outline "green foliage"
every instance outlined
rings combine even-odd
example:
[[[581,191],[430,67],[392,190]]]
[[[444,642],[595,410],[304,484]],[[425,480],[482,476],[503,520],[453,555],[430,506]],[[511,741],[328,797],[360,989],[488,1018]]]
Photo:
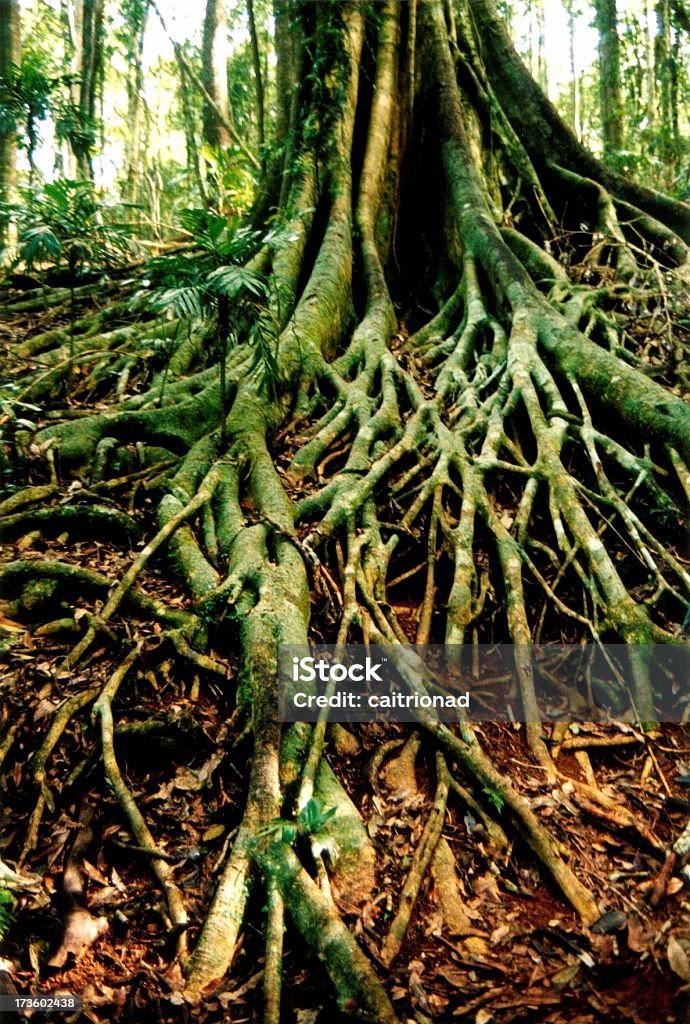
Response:
[[[68,141],[74,153],[80,156],[85,156],[89,154],[96,144],[98,125],[95,119],[90,118],[70,98],[56,105],[55,112],[55,120],[56,136],[59,141]]]
[[[232,146],[226,149],[205,144],[201,148],[201,155],[207,170],[207,176],[213,180],[214,198],[218,208],[233,216],[243,215],[249,208],[253,199],[256,183],[255,174],[238,147]]]
[[[498,813],[502,812],[505,802],[504,798],[500,792],[491,786],[483,786],[483,792],[487,798],[488,802],[495,808]]]
[[[15,899],[11,892],[6,888],[0,886],[0,942],[4,939],[15,920],[14,910],[16,903]]]
[[[335,807],[324,809],[321,804],[317,799],[311,798],[300,812],[298,819],[301,830],[305,835],[313,835],[320,831],[329,820],[335,815],[336,811]]]
[[[319,833],[327,823],[336,813],[336,807],[325,809],[319,800],[311,798],[299,813],[296,820],[276,819],[258,833],[257,838],[272,836],[280,837],[283,842],[291,845],[297,840],[298,836],[312,837]]]
[[[131,228],[127,224],[106,221],[103,216],[111,208],[99,200],[94,184],[88,181],[75,181],[61,178],[35,189],[23,189],[23,203],[0,205],[0,216],[8,214],[18,225],[17,250],[10,262],[13,267],[22,266],[29,270],[48,271],[62,268],[67,271],[70,291],[70,362],[74,357],[75,288],[80,274],[89,269],[111,267],[132,254]]]
[[[113,209],[99,200],[95,187],[92,182],[58,179],[37,189],[22,190],[22,202],[7,208],[18,224],[18,243],[14,266],[21,265],[28,269],[67,268],[72,281],[82,270],[114,266],[132,254],[131,230],[127,224],[105,221],[104,214]]]
[[[56,84],[56,79],[50,75],[49,64],[45,55],[32,49],[23,54],[20,64],[13,66],[10,74],[0,79],[0,129],[4,131],[13,130],[24,124],[33,125],[36,121],[45,119],[49,109],[49,98]],[[28,127],[27,134],[32,136],[32,128]]]
[[[280,374],[276,358],[277,335],[275,323],[268,309],[269,281],[245,265],[265,240],[258,232],[245,227],[235,228],[226,218],[203,209],[187,209],[182,214],[182,224],[195,241],[195,251],[152,260],[148,266],[152,287],[138,293],[134,300],[136,305],[183,320],[198,321],[215,317],[217,321],[217,357],[221,370],[222,405],[225,410],[224,367],[228,349],[246,339],[253,351],[251,372],[257,374],[262,388],[272,399],[277,392]]]
[[[17,131],[19,143],[27,152],[32,175],[35,169],[34,157],[39,141],[39,124],[52,116],[55,121],[57,138],[67,137],[61,130],[64,112],[70,107],[69,88],[75,79],[72,74],[58,73],[52,61],[42,49],[27,47],[24,51],[19,65],[13,65],[10,75],[0,78],[0,131]]]

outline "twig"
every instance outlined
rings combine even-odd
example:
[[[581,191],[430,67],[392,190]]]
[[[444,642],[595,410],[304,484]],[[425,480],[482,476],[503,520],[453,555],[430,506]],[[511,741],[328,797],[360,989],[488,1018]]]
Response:
[[[0,770],[13,744],[16,734],[23,724],[26,716],[22,713],[15,722],[10,726],[0,742]]]
[[[644,739],[636,734],[631,735],[621,735],[588,737],[580,735],[566,738],[560,744],[560,750],[581,751],[591,749],[608,748],[643,743]]]
[[[451,775],[449,783],[450,788],[469,809],[473,811],[482,822],[491,841],[499,853],[505,854],[509,851],[511,844],[505,832],[499,823],[494,820],[474,798],[471,793]]]

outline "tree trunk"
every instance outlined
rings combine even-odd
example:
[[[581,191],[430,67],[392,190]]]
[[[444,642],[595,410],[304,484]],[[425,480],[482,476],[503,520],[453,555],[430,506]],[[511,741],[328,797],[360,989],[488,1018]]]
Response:
[[[529,904],[545,934],[559,898],[586,929],[617,895],[604,872],[589,873],[589,851],[569,841],[579,800],[663,852],[625,794],[616,802],[592,785],[560,774],[538,712],[538,684],[524,653],[530,644],[570,641],[588,651],[611,639],[632,650],[630,677],[613,694],[633,693],[636,718],[653,724],[656,698],[645,645],[677,642],[690,598],[690,580],[677,539],[690,493],[690,407],[680,396],[685,374],[679,333],[690,279],[688,206],[613,173],[582,147],[520,61],[490,0],[459,0],[450,39],[446,6],[432,1],[284,5],[275,0],[279,82],[293,86],[294,106],[279,95],[278,116],[291,137],[291,159],[267,170],[251,233],[257,244],[242,272],[251,289],[254,321],[232,323],[239,342],[223,352],[222,374],[212,325],[175,350],[162,390],[154,359],[142,354],[141,335],[74,329],[75,354],[131,350],[142,367],[135,386],[99,395],[92,413],[50,422],[24,441],[28,466],[49,451],[60,476],[50,486],[91,499],[98,486],[140,510],[152,534],[120,581],[55,560],[19,558],[0,567],[0,589],[13,616],[38,616],[40,595],[26,581],[105,600],[54,681],[69,680],[85,704],[91,692],[74,666],[133,634],[118,609],[154,621],[140,636],[155,652],[165,639],[181,680],[196,672],[209,682],[205,698],[223,723],[215,758],[252,743],[251,763],[230,797],[219,781],[218,816],[228,828],[230,850],[218,875],[209,861],[194,894],[193,950],[186,956],[177,892],[161,869],[167,855],[145,840],[177,940],[187,999],[204,999],[227,975],[237,946],[264,928],[266,1020],[280,1016],[280,958],[284,920],[305,972],[318,960],[333,989],[332,1009],[389,1024],[418,1014],[422,984],[398,1003],[400,977],[383,966],[422,937],[438,953],[449,944],[418,898],[446,821],[449,793],[463,794],[486,828],[472,870],[502,871],[514,835],[523,840],[554,892]],[[403,683],[423,690],[410,644],[431,642],[474,651],[478,643],[510,642],[519,651],[507,701],[525,726],[509,734],[521,757],[494,758],[484,735],[464,719],[447,725],[423,713],[396,770],[415,775],[415,750],[426,747],[425,776],[435,765],[436,793],[404,879],[387,875],[386,843],[372,842],[386,797],[376,793],[382,735],[362,725],[374,798],[362,796],[336,758],[324,760],[325,723],[280,725],[278,649],[311,640],[383,644]],[[49,401],[62,375],[64,334],[31,337],[17,355],[27,360],[24,401]],[[31,767],[36,803],[25,844],[28,856],[61,789],[48,786],[56,729]],[[677,353],[656,366],[648,342],[651,310],[669,328],[660,343]],[[389,876],[393,927],[388,935],[377,885]],[[35,487],[9,497],[4,513],[45,497]],[[183,609],[159,583],[165,567],[187,600]],[[587,687],[570,681],[565,692],[590,714]],[[116,685],[108,681],[97,705],[104,723]],[[142,834],[142,813],[123,800],[132,829]],[[100,744],[112,773],[113,743],[106,727]],[[508,773],[519,760],[530,759],[529,779]],[[154,553],[156,574],[137,585]],[[221,335],[233,312],[222,305]],[[174,333],[185,319],[158,327]]]
[[[74,0],[73,4],[67,0],[62,7],[63,23],[65,28],[67,49],[70,56],[70,68],[72,77],[70,122],[66,131],[72,154],[70,176],[76,176],[85,180],[93,178],[92,153],[95,142],[97,94],[103,64],[104,0]]]
[[[214,102],[215,106],[205,101],[203,108],[203,136],[206,143],[214,147],[228,147],[231,141],[230,135],[218,114],[227,122],[230,116],[228,93],[227,69],[229,52],[227,32],[227,17],[225,0],[207,0],[203,32],[202,57],[202,82],[205,89]]]
[[[103,67],[104,26],[104,0],[83,0],[83,22],[81,58],[80,107],[81,121],[85,137],[84,145],[80,145],[76,153],[81,177],[93,179],[92,152],[95,136],[98,89]]]
[[[621,87],[617,8],[616,0],[596,0],[595,4],[597,29],[599,34],[598,48],[599,60],[599,92],[602,140],[604,158],[609,159],[623,148],[623,109]]]
[[[247,0],[247,9],[255,89],[257,125],[257,147],[263,163],[263,149],[265,142],[265,116],[264,81],[261,63],[260,49],[255,16],[254,4],[253,0]]]
[[[672,48],[671,10],[669,0],[657,0],[656,9],[656,31],[654,51],[655,74],[658,92],[658,110],[659,116],[658,129],[660,137],[659,146],[659,154],[664,166],[664,184],[670,189],[673,185],[676,171],[677,143],[676,127],[677,121],[674,115],[674,81],[675,73]]]
[[[127,120],[129,129],[126,146],[126,166],[123,193],[124,198],[131,202],[138,202],[142,157],[143,84],[143,56],[144,38],[150,5],[149,0],[137,0],[130,15],[126,48],[128,62],[127,85]]]
[[[579,131],[579,86],[575,53],[575,19],[574,0],[566,0],[565,4],[568,20],[568,49],[570,80],[568,86],[568,118],[569,126],[576,135]]]
[[[20,61],[20,11],[19,0],[0,0],[0,102],[3,102],[3,93],[8,90],[6,84],[13,74]],[[11,203],[15,201],[16,177],[16,131],[9,126],[0,131],[0,203]],[[0,253],[10,241],[10,219],[0,214]]]

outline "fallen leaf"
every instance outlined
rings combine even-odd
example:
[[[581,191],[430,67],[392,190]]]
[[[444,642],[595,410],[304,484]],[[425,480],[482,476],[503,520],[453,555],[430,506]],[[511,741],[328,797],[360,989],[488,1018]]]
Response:
[[[648,948],[653,937],[653,933],[648,932],[645,928],[640,918],[637,914],[631,914],[628,919],[627,930],[627,943],[628,947],[632,952],[639,953],[643,952]]]
[[[667,950],[667,956],[669,964],[673,972],[686,982],[690,982],[690,961],[685,950],[674,936],[670,936],[668,941]]]
[[[571,983],[577,976],[580,970],[581,965],[580,962],[576,962],[561,969],[554,974],[551,979],[553,984],[558,987],[564,987]]]
[[[226,832],[225,826],[218,824],[208,827],[203,834],[202,839],[205,842],[220,838]]]

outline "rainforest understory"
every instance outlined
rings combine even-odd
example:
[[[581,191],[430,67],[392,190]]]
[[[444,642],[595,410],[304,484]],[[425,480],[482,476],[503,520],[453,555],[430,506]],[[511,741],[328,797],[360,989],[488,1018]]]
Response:
[[[523,68],[489,0],[450,6],[430,2],[304,5],[283,62],[296,90],[283,159],[268,170],[253,214],[259,237],[249,268],[269,284],[262,311],[277,328],[270,360],[241,336],[218,353],[218,325],[154,316],[133,299],[148,287],[140,267],[76,290],[4,290],[3,470],[12,484],[0,506],[2,840],[0,866],[19,901],[7,946],[24,989],[88,991],[86,1019],[156,1019],[311,1020],[685,1020],[683,983],[690,982],[684,858],[690,850],[682,776],[690,760],[684,726],[656,726],[652,689],[642,660],[632,683],[642,725],[535,725],[536,688],[550,685],[522,666],[515,691],[528,725],[284,726],[275,719],[276,644],[679,643],[690,600],[687,538],[690,475],[688,206],[615,176],[581,148]]]

